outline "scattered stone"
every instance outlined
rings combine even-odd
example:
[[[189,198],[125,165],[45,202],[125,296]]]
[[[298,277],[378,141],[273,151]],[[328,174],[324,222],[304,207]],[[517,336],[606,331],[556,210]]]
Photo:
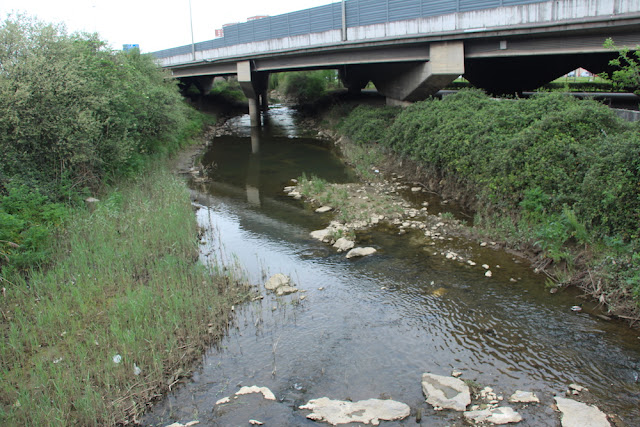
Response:
[[[467,263],[471,266],[475,266],[476,264],[474,261],[470,260],[468,260]]]
[[[317,240],[325,242],[330,241],[332,235],[334,231],[333,229],[328,228],[326,229],[311,231],[310,236],[313,238]]]
[[[573,383],[569,385],[569,387],[570,389],[578,392],[587,391],[589,390],[585,387]]]
[[[348,258],[359,257],[371,255],[377,252],[378,251],[374,248],[370,247],[365,247],[363,248],[360,247],[352,249],[347,253],[346,258]]]
[[[177,422],[167,426],[165,427],[190,427],[196,425],[200,423],[199,421],[192,421],[185,424],[184,424]]]
[[[250,421],[249,419],[249,424],[254,425],[263,425],[264,423],[257,420],[255,420],[251,419]]]
[[[539,399],[534,393],[525,391],[516,390],[509,398],[509,402],[516,403],[540,403]]]
[[[488,270],[485,272],[485,276],[488,277],[492,277],[492,273],[491,270]]]
[[[333,207],[329,206],[323,206],[318,208],[314,211],[317,213],[325,213],[330,211],[333,210]]]
[[[306,418],[316,421],[324,421],[332,425],[345,424],[357,422],[365,424],[379,425],[381,420],[388,420],[388,421],[404,419],[410,415],[410,407],[403,403],[391,400],[371,399],[355,402],[332,400],[324,396],[323,398],[311,400],[305,405],[298,407],[301,409],[307,409],[313,411]]]
[[[459,371],[453,371],[451,375],[452,377],[457,378],[461,376],[462,376],[463,373]]]
[[[420,187],[412,187],[411,190],[413,192],[419,192],[423,189]]]
[[[495,424],[499,424],[516,423],[522,421],[522,416],[510,407],[497,407],[499,408],[480,410],[470,411],[464,412],[464,418],[475,423],[480,423],[487,422]]]
[[[339,253],[342,252],[347,251],[351,249],[355,246],[355,242],[344,237],[342,237],[337,240],[333,246],[335,248],[336,248]]]
[[[437,408],[452,409],[458,411],[464,411],[471,401],[469,387],[461,380],[456,378],[437,375],[428,373],[424,373],[422,377],[422,388],[426,398],[426,402]]]
[[[249,387],[247,386],[242,387],[239,391],[235,393],[237,396],[255,393],[262,393],[265,399],[270,400],[276,400],[275,395],[271,391],[271,390],[266,387],[259,387],[254,385]]]
[[[290,294],[295,293],[299,291],[298,288],[291,286],[285,285],[287,286],[281,286],[276,289],[276,294],[277,296],[281,296]]]
[[[605,414],[596,407],[570,399],[556,396],[555,399],[558,410],[562,413],[561,420],[562,427],[609,427],[611,426]]]
[[[482,247],[486,247],[487,245],[487,243],[485,242],[481,242],[480,245]]]
[[[275,290],[282,286],[289,286],[291,281],[290,277],[280,273],[277,273],[269,278],[265,285],[264,285],[267,290]]]
[[[217,401],[216,401],[215,405],[219,405],[228,403],[230,402],[230,398],[229,397],[226,397],[222,398]]]
[[[482,266],[483,268],[488,270],[490,267],[488,264],[482,264]]]

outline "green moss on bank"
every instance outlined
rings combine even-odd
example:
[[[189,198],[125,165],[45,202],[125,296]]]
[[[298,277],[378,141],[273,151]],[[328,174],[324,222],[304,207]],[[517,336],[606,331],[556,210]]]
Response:
[[[636,317],[640,307],[640,130],[638,124],[623,122],[606,106],[590,100],[581,100],[555,93],[540,94],[528,99],[493,99],[478,91],[462,91],[441,100],[431,99],[417,103],[403,110],[397,108],[361,106],[346,114],[336,127],[356,145],[406,158],[418,165],[434,190],[446,191],[467,203],[477,214],[475,223],[478,231],[501,236],[513,246],[532,249],[546,259],[542,263],[563,283],[578,283],[609,306],[617,315]]]

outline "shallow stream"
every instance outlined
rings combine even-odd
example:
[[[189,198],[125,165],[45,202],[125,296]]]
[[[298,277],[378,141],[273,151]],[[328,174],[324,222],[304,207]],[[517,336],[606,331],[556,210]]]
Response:
[[[306,203],[289,198],[282,190],[295,177],[314,174],[332,182],[352,182],[357,179],[326,143],[318,140],[298,126],[294,113],[284,106],[270,109],[267,126],[251,135],[248,117],[238,117],[229,122],[235,134],[216,137],[202,162],[209,165],[210,183],[190,183],[194,197],[203,207],[197,211],[199,223],[207,229],[201,245],[204,262],[225,259],[242,265],[251,283],[257,284],[265,298],[236,307],[236,322],[219,345],[209,350],[193,377],[150,411],[143,423],[158,426],[198,419],[203,426],[246,426],[251,418],[269,426],[327,425],[305,419],[310,411],[297,409],[311,399],[323,397],[353,401],[372,398],[391,398],[411,406],[412,416],[402,421],[382,422],[384,426],[416,425],[415,411],[422,411],[421,426],[464,425],[460,413],[433,410],[424,400],[420,378],[424,371],[445,376],[459,370],[463,378],[491,388],[506,399],[517,390],[534,391],[542,402],[538,405],[512,405],[525,418],[518,426],[559,426],[559,414],[552,409],[554,394],[563,394],[571,382],[587,387],[603,412],[616,414],[629,426],[640,426],[640,333],[616,321],[605,321],[593,315],[587,302],[582,313],[571,312],[571,306],[585,302],[572,290],[550,295],[543,275],[536,274],[528,264],[503,251],[459,238],[432,241],[416,229],[401,236],[384,228],[358,233],[358,246],[374,246],[379,252],[369,257],[351,259],[309,236],[310,231],[325,228],[333,214],[317,214]],[[288,274],[303,292],[276,298],[261,287],[267,277],[276,273]],[[244,396],[223,406],[214,402],[234,394],[241,386],[266,386],[276,395],[276,403],[255,395]],[[476,262],[475,266],[449,259],[440,254],[450,250]],[[418,209],[424,200],[437,207],[439,201],[422,193],[410,200]],[[482,264],[490,265],[493,276],[487,278]]]

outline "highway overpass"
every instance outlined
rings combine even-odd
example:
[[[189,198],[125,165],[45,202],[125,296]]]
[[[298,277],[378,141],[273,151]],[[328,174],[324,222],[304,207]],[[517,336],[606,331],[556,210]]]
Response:
[[[475,85],[493,93],[513,93],[534,89],[578,67],[583,67],[593,72],[604,71],[615,54],[603,47],[604,40],[610,36],[617,45],[633,47],[640,45],[640,0],[348,0],[226,27],[222,38],[154,52],[161,64],[172,71],[173,76],[207,91],[215,76],[236,75],[248,99],[253,123],[259,124],[259,102],[265,103],[269,74],[275,72],[317,69],[336,69],[348,90],[358,91],[371,80],[391,104],[416,101],[433,94],[461,75]]]

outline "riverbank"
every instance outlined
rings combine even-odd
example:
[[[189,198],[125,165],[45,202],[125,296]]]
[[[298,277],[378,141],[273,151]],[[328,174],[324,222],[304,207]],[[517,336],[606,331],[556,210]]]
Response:
[[[357,107],[341,102],[315,120],[322,136],[333,140],[366,183],[375,185],[401,175],[406,185],[435,193],[473,215],[464,233],[481,242],[494,241],[496,247],[505,248],[529,259],[534,270],[547,276],[547,286],[552,294],[568,286],[577,286],[606,309],[607,313],[627,320],[634,325],[640,318],[640,283],[637,222],[632,219],[638,217],[637,190],[633,188],[639,172],[632,154],[640,148],[634,125],[621,123],[603,107],[592,101],[571,100],[552,94],[528,100],[494,100],[472,92],[448,97],[445,101],[429,100],[404,110],[375,106]]]
[[[24,281],[3,284],[1,304],[4,339],[0,348],[3,369],[0,396],[2,425],[110,425],[135,423],[150,402],[173,388],[189,373],[193,363],[228,327],[232,305],[244,300],[246,288],[241,279],[228,272],[214,274],[198,262],[197,225],[186,187],[163,162],[150,165],[139,177],[122,182],[104,195],[90,210],[76,209],[54,247],[55,259],[51,268],[34,270]]]

